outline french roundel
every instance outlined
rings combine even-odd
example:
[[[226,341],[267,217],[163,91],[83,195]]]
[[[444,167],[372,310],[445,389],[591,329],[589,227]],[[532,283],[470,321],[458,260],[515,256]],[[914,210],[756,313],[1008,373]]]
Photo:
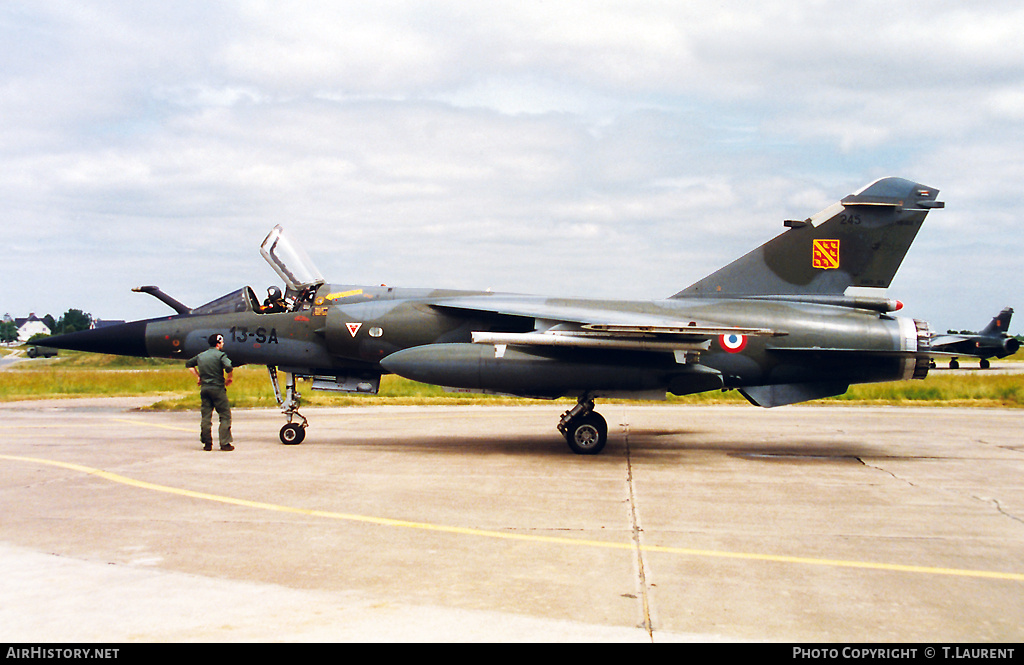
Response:
[[[723,350],[729,353],[737,353],[743,350],[747,344],[747,338],[745,335],[737,334],[729,334],[719,336],[719,343]]]

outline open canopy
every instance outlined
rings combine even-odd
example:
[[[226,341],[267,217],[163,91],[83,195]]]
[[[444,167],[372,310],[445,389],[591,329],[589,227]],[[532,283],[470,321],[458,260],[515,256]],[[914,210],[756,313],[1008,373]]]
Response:
[[[294,294],[300,293],[309,287],[321,284],[325,281],[321,274],[304,250],[289,237],[281,226],[276,225],[261,244],[261,254],[285,283],[288,291]]]

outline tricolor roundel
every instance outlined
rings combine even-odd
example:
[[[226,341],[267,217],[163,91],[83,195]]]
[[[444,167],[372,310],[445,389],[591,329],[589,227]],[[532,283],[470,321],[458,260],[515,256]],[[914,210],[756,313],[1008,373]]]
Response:
[[[723,350],[729,353],[737,353],[743,350],[747,344],[747,336],[733,333],[719,336],[719,343]]]

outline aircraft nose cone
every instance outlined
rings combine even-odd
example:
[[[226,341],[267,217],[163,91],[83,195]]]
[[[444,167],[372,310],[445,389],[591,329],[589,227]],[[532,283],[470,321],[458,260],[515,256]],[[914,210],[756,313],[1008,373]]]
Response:
[[[137,321],[128,323],[54,336],[42,341],[46,346],[70,350],[144,357],[148,355],[145,342],[147,321]]]

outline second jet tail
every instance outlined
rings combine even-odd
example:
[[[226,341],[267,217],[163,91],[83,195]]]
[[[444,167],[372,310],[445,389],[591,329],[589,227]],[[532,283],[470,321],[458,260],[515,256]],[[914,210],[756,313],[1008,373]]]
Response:
[[[1014,310],[1008,306],[1000,312],[980,333],[982,336],[995,337],[1001,337],[1008,333],[1009,327]]]
[[[930,210],[944,207],[943,203],[936,200],[938,190],[901,178],[890,177],[878,180],[804,221],[786,221],[787,231],[733,262],[674,295],[672,298],[730,296],[842,296],[850,286],[887,288]]]

